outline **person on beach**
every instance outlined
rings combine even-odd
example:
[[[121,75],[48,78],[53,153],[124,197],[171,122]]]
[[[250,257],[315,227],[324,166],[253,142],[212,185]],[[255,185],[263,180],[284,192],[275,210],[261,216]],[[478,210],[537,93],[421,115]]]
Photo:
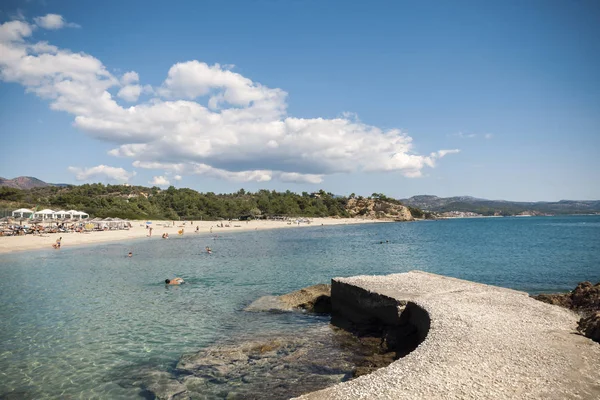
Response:
[[[167,279],[165,279],[165,284],[170,285],[179,285],[185,282],[184,281],[182,278],[175,278],[171,280]]]
[[[196,229],[196,233],[199,233],[199,226],[197,226]]]
[[[52,248],[59,249],[61,246],[62,237],[61,237],[55,241],[57,242],[51,246],[54,247]]]

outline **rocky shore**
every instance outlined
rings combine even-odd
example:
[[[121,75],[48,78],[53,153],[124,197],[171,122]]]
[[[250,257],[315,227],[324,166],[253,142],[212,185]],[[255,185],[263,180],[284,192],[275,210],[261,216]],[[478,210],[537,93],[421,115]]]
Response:
[[[546,303],[560,306],[574,311],[581,315],[577,328],[580,333],[593,340],[600,343],[600,282],[594,285],[590,282],[586,281],[578,284],[574,290],[568,293],[548,294],[541,294],[532,297]]]
[[[308,400],[353,399],[428,399],[432,398],[497,399],[599,399],[600,346],[581,335],[573,335],[577,326],[576,313],[534,300],[525,293],[416,271],[401,274],[332,279],[332,285],[318,285],[285,295],[262,298],[248,306],[247,311],[331,311],[331,323],[300,330],[293,333],[248,338],[215,345],[195,353],[182,356],[173,372],[146,372],[140,379],[142,388],[151,396],[161,399],[285,399],[296,396]],[[561,303],[571,308],[576,304],[593,307],[597,300],[593,295],[599,286],[583,283],[570,294],[543,298],[552,303]]]

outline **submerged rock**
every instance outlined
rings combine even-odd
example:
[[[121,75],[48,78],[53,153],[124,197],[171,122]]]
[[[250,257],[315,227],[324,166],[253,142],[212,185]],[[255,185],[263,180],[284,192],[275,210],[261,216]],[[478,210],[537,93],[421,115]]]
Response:
[[[300,310],[315,313],[331,313],[331,285],[325,284],[319,284],[307,287],[291,293],[279,296],[264,296],[258,299],[245,308],[245,311],[289,311]]]
[[[173,374],[168,378],[162,373],[151,376],[151,381],[143,385],[158,398],[165,399],[201,398],[206,399],[228,398],[233,399],[285,399],[321,389],[366,373],[387,365],[395,359],[395,353],[381,354],[380,339],[374,338],[358,338],[349,333],[331,326],[323,326],[304,330],[295,334],[275,335],[213,346],[192,354],[182,356]]]

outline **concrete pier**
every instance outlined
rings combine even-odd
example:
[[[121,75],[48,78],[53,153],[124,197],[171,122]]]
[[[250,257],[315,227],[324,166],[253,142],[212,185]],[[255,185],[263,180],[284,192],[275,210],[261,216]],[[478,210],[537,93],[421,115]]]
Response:
[[[416,271],[386,276],[362,276],[347,278],[337,278],[332,281],[332,322],[352,328],[378,329],[389,343],[404,345],[411,350],[406,356],[368,375],[299,397],[305,400],[348,399],[600,399],[600,345],[575,333],[578,317],[570,311],[531,299],[527,293]]]

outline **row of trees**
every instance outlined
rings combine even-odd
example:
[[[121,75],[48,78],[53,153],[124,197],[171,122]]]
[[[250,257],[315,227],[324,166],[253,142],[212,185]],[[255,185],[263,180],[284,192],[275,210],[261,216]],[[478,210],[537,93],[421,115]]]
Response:
[[[333,195],[322,190],[312,194],[305,192],[298,194],[290,191],[282,192],[260,190],[255,193],[247,192],[243,189],[231,194],[200,193],[191,189],[170,187],[165,190],[155,187],[91,184],[85,184],[80,186],[60,187],[51,186],[26,190],[8,188],[4,187],[0,188],[0,207],[6,208],[29,207],[60,209],[78,209],[97,217],[116,217],[132,219],[198,219],[238,218],[242,216],[261,216],[276,215],[318,217],[333,216],[348,217],[346,206],[349,198]]]

